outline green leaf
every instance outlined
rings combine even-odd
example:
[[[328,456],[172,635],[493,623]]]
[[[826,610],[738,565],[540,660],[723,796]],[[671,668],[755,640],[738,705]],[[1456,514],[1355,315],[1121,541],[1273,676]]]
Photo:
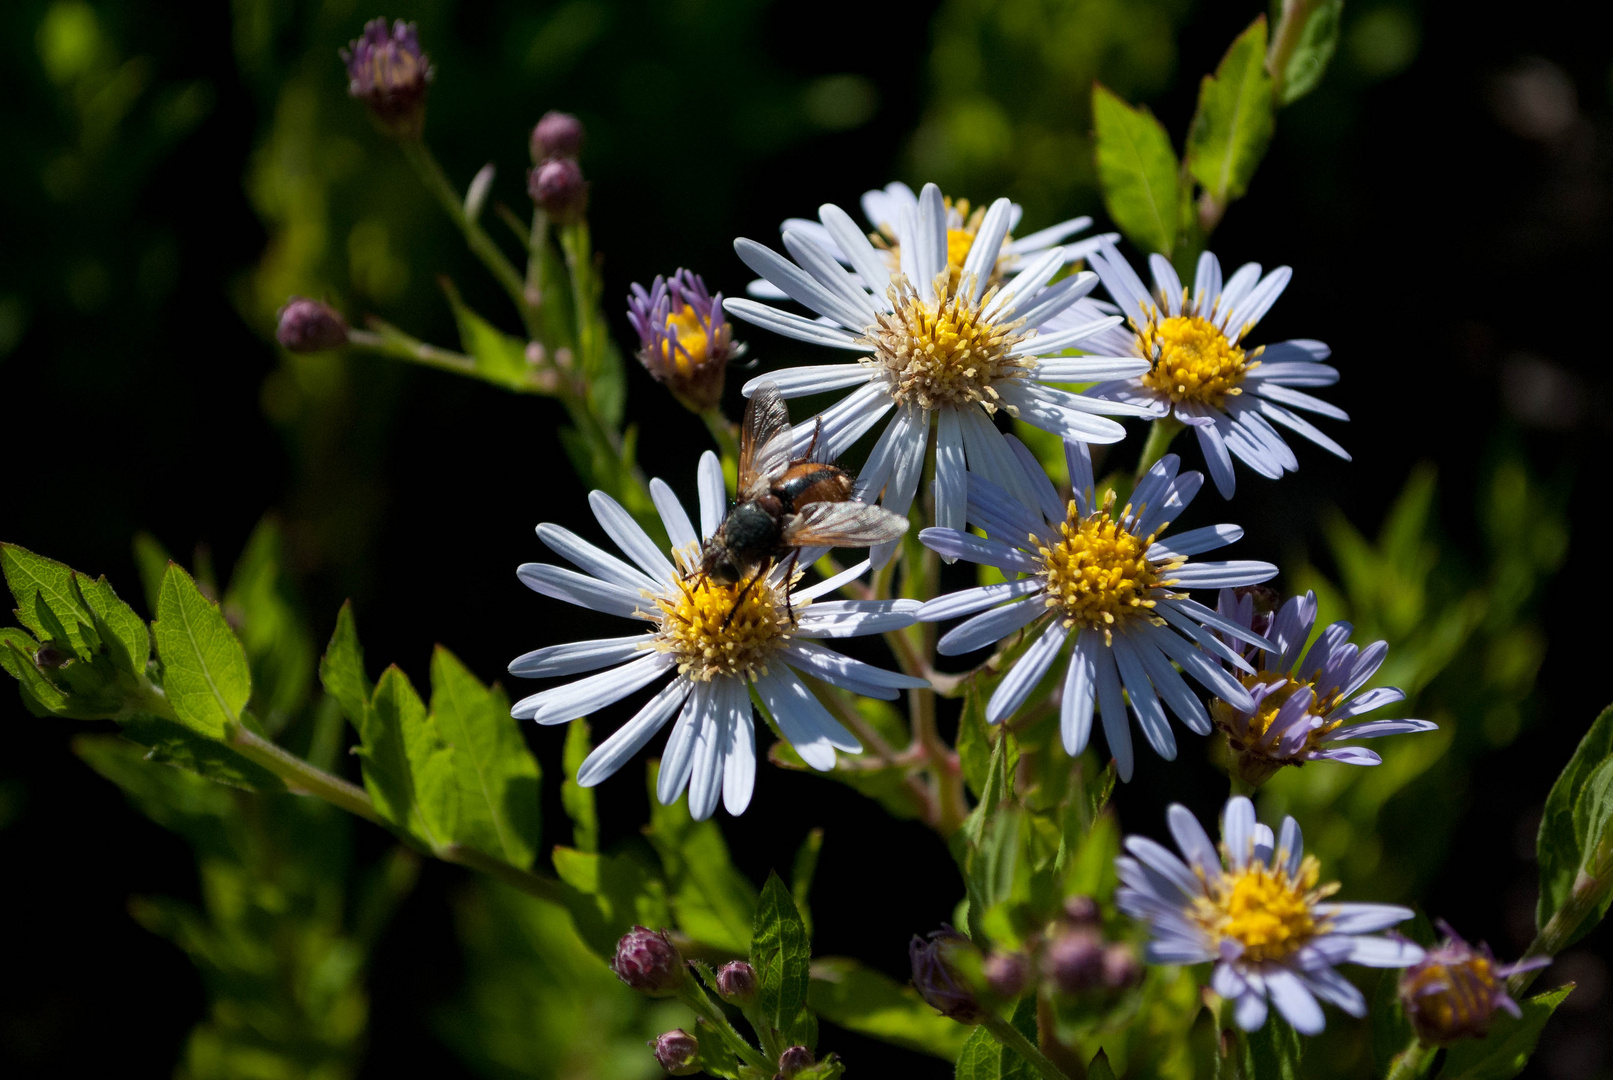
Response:
[[[463,350],[475,360],[474,375],[494,384],[520,392],[536,392],[539,388],[532,378],[533,369],[526,360],[526,341],[500,331],[465,304],[454,285],[445,276],[440,282],[453,310],[460,335]]]
[[[1284,67],[1279,105],[1286,106],[1308,93],[1320,82],[1336,49],[1344,0],[1315,0],[1300,33],[1300,39]]]
[[[989,729],[984,716],[984,696],[973,679],[966,684],[965,701],[960,718],[956,749],[963,777],[970,792],[977,800],[982,797],[989,773],[992,750]]]
[[[286,788],[279,777],[237,753],[226,744],[203,736],[186,726],[158,716],[136,715],[123,721],[121,731],[125,737],[147,749],[146,758],[183,769],[219,783],[249,791],[278,791]]]
[[[431,711],[440,735],[451,748],[459,808],[454,839],[527,870],[531,866],[539,842],[540,770],[511,714],[508,698],[499,686],[485,687],[447,650],[439,645],[434,652],[431,669],[432,690]]]
[[[822,828],[813,828],[797,850],[792,870],[792,895],[810,940],[813,927],[809,903],[810,892],[823,842],[824,832]]]
[[[668,910],[661,884],[642,863],[628,854],[603,855],[555,846],[552,856],[557,875],[572,891],[565,900],[579,934],[598,955],[612,957],[619,938],[636,924],[659,930],[668,924]]]
[[[1523,1070],[1534,1050],[1545,1024],[1555,1010],[1575,987],[1571,984],[1534,996],[1521,1003],[1522,1017],[1518,1019],[1499,1011],[1495,1014],[1491,1029],[1484,1039],[1459,1042],[1450,1048],[1439,1076],[1441,1080],[1509,1080]]]
[[[453,751],[441,740],[436,724],[428,715],[424,704],[404,673],[395,666],[387,668],[377,685],[360,734],[362,743],[355,751],[361,756],[365,785],[382,816],[435,851],[451,842],[455,834],[459,808],[459,794],[454,771]]]
[[[806,929],[784,882],[775,874],[770,874],[758,901],[751,934],[750,962],[757,972],[759,984],[755,1015],[787,1037],[794,1029],[797,1017],[806,1004],[810,979],[810,948]]]
[[[1094,84],[1092,104],[1095,128],[1097,169],[1106,208],[1118,227],[1139,247],[1169,256],[1175,244],[1179,219],[1178,162],[1166,131],[1145,107],[1132,107],[1101,85]]]
[[[0,649],[3,653],[5,670],[19,680],[19,689],[25,706],[33,716],[73,717],[76,711],[63,691],[44,676],[34,662],[34,651],[38,646],[26,633],[8,627],[5,636],[0,639]]]
[[[1235,39],[1212,76],[1206,76],[1201,85],[1197,111],[1189,130],[1187,145],[1187,169],[1207,193],[1223,205],[1243,195],[1268,146],[1274,126],[1272,81],[1265,69],[1267,23],[1263,14]]]
[[[23,668],[30,668],[34,666],[32,657],[38,648],[38,642],[26,631],[13,627],[2,627],[0,631],[0,667],[13,677],[19,679],[23,678]],[[15,650],[6,646],[15,646]]]
[[[19,620],[41,640],[60,641],[81,658],[88,658],[104,643],[96,628],[99,619],[111,638],[104,642],[116,670],[143,675],[150,650],[150,639],[144,621],[120,599],[105,578],[92,579],[64,565],[12,544],[0,544],[0,567],[16,602]]]
[[[156,611],[162,581],[168,564],[173,561],[168,552],[158,540],[149,533],[143,531],[135,534],[133,541],[133,558],[140,577],[148,611]]]
[[[215,603],[204,598],[193,579],[177,564],[170,564],[160,589],[155,630],[158,651],[163,663],[164,690],[178,718],[206,736],[223,738],[227,724],[237,723],[251,693],[251,679],[246,654]]]
[[[691,938],[728,953],[744,955],[749,948],[757,895],[753,885],[734,867],[719,826],[712,820],[696,822],[689,817],[686,799],[665,807],[654,796],[655,766],[650,767],[651,820],[645,834],[660,856],[665,872],[671,906],[681,930]]]
[[[299,613],[289,580],[283,572],[284,556],[281,530],[272,516],[260,520],[235,566],[221,605],[238,632],[248,657],[255,689],[255,709],[271,733],[281,730],[306,704],[315,668],[315,647]]]
[[[319,673],[326,692],[335,699],[348,719],[359,732],[364,730],[372,689],[365,672],[363,652],[357,635],[351,602],[347,601],[340,609],[335,630],[320,664]]]
[[[1287,1022],[1274,1015],[1259,1029],[1247,1035],[1239,1033],[1240,1055],[1242,1059],[1242,1075],[1250,1080],[1304,1080],[1299,1068],[1303,1047],[1300,1036]]]
[[[841,1027],[891,1044],[954,1061],[967,1038],[970,1029],[936,1013],[911,986],[898,984],[895,980],[848,957],[818,958],[812,962],[807,1004],[820,1018]]]
[[[570,722],[563,753],[563,769],[564,777],[561,788],[561,804],[573,825],[573,846],[582,851],[597,852],[599,836],[597,809],[594,790],[580,786],[575,779],[579,768],[592,749],[590,727],[585,718]]]
[[[1017,1053],[1003,1045],[983,1026],[974,1029],[957,1057],[955,1080],[1036,1080],[1038,1075],[1035,1069]],[[1036,1014],[1036,996],[1030,993],[1017,1004],[1011,1021],[1014,1027],[1034,1045],[1037,1041]]]
[[[105,577],[91,580],[87,575],[74,572],[71,582],[82,605],[94,618],[92,625],[103,642],[109,646],[117,644],[111,655],[116,669],[136,676],[144,675],[150,658],[151,636],[149,626],[130,606],[121,600]]]
[[[1590,853],[1585,846],[1585,833],[1580,830],[1585,815],[1576,811],[1589,779],[1603,763],[1613,757],[1613,705],[1597,716],[1548,795],[1537,837],[1537,853],[1540,869],[1540,893],[1537,906],[1537,927],[1543,928],[1567,899],[1582,865]]]
[[[1089,1064],[1087,1071],[1087,1080],[1116,1080],[1115,1074],[1104,1050],[1100,1049]]]

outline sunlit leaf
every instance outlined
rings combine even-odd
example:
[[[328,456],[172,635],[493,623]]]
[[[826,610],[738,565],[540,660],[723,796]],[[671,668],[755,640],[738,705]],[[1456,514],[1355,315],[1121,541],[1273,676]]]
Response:
[[[1540,868],[1540,893],[1537,904],[1536,923],[1542,928],[1567,900],[1582,865],[1590,854],[1589,840],[1605,831],[1609,806],[1605,792],[1611,776],[1606,767],[1613,762],[1613,706],[1608,707],[1594,721],[1547,796],[1537,838],[1537,855]],[[1588,931],[1608,908],[1604,899],[1599,911],[1580,928]],[[1593,785],[1592,780],[1600,775],[1601,782]]]
[[[1092,102],[1096,141],[1097,169],[1106,208],[1117,226],[1134,243],[1147,250],[1169,255],[1176,242],[1179,214],[1178,162],[1165,129],[1145,107],[1132,107],[1101,85],[1094,85]]]
[[[598,850],[598,818],[594,789],[580,786],[575,779],[579,768],[592,749],[590,727],[586,719],[580,718],[569,723],[563,754],[561,797],[562,805],[573,826],[573,847],[583,851],[593,852]]]
[[[956,1063],[955,1080],[1035,1080],[1038,1074],[1035,1068],[1015,1051],[1005,1047],[984,1025],[975,1028],[960,1052]],[[1033,1045],[1037,1043],[1036,996],[1032,993],[1019,1002],[1014,1011],[1011,1022],[1016,1030]]]
[[[250,672],[244,649],[225,620],[217,605],[203,596],[193,579],[179,565],[171,563],[161,585],[155,628],[157,648],[163,663],[164,689],[170,704],[179,719],[207,736],[222,738],[228,724],[238,723],[251,692]]]
[[[830,957],[812,961],[808,1005],[824,1020],[882,1041],[953,1061],[969,1035],[969,1028],[935,1012],[911,986],[899,984],[893,979],[850,958]]]
[[[807,932],[788,889],[776,874],[770,874],[758,900],[751,935],[750,961],[758,975],[758,994],[754,1011],[767,1023],[787,1036],[793,1031],[797,1018],[807,1001],[810,978],[810,947]]]
[[[1189,173],[1221,204],[1243,196],[1265,152],[1273,130],[1272,81],[1265,69],[1267,26],[1264,15],[1259,17],[1232,43],[1213,76],[1206,76],[1201,85],[1197,110],[1188,134],[1186,157]]]
[[[362,741],[356,752],[361,756],[365,785],[382,816],[435,850],[453,840],[459,813],[459,793],[454,772],[453,751],[442,741],[435,722],[428,716],[426,706],[402,671],[393,665],[382,674],[359,732]]]
[[[1522,1072],[1534,1050],[1546,1023],[1555,1010],[1575,987],[1570,984],[1529,998],[1521,1003],[1522,1017],[1517,1019],[1499,1011],[1494,1016],[1489,1033],[1481,1040],[1466,1040],[1453,1045],[1448,1052],[1439,1076],[1440,1080],[1508,1080]]]

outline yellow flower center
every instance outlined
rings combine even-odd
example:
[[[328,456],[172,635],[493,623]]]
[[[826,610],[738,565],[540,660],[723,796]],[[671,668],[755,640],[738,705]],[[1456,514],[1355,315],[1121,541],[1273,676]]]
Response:
[[[1302,765],[1306,753],[1318,749],[1323,738],[1341,726],[1344,721],[1325,719],[1342,702],[1343,696],[1336,688],[1328,697],[1313,697],[1307,716],[1323,720],[1308,731],[1306,741],[1291,754],[1278,757],[1280,734],[1271,731],[1277,713],[1302,686],[1317,691],[1313,683],[1296,679],[1279,672],[1261,671],[1240,677],[1242,684],[1252,691],[1265,686],[1274,687],[1259,700],[1253,715],[1240,713],[1218,698],[1212,700],[1210,710],[1212,720],[1227,736],[1230,748],[1237,756],[1240,776],[1252,783],[1261,783],[1284,765]]]
[[[1405,999],[1414,1003],[1419,1032],[1441,1035],[1448,1041],[1464,1036],[1481,1037],[1487,1031],[1495,996],[1501,985],[1489,957],[1476,953],[1456,963],[1441,963],[1432,959],[1407,972],[1403,979],[1401,993]]]
[[[945,197],[944,202],[948,210],[948,221],[957,220],[958,225],[947,229],[947,256],[950,290],[956,292],[960,284],[962,269],[986,214],[986,207],[971,208],[970,200]],[[890,223],[880,222],[870,239],[876,247],[884,250],[888,265],[894,271],[900,268],[900,245],[896,238],[894,226]],[[1001,284],[1007,259],[1006,246],[1013,241],[1011,234],[1004,237],[1003,248],[988,277],[987,287]]]
[[[939,302],[922,298],[902,275],[897,277],[888,293],[895,311],[878,315],[876,323],[865,330],[862,340],[873,348],[873,355],[864,361],[884,370],[898,404],[914,401],[926,409],[979,402],[990,414],[1003,406],[1012,416],[1016,410],[1002,402],[993,383],[1022,376],[1036,361],[1011,357],[1022,319],[999,325],[981,314],[996,292],[990,289],[978,303],[969,299],[966,292],[946,286],[947,277],[938,275]]]
[[[1182,561],[1149,562],[1145,554],[1159,534],[1139,536],[1128,530],[1122,522],[1131,518],[1131,506],[1126,506],[1118,520],[1111,514],[1115,492],[1109,491],[1101,509],[1083,518],[1075,501],[1069,502],[1067,519],[1059,526],[1061,538],[1049,548],[1032,536],[1044,565],[1046,606],[1061,609],[1064,626],[1103,629],[1107,635],[1118,619],[1147,614],[1155,605],[1154,590],[1172,583],[1164,577]]]
[[[768,658],[788,641],[804,603],[796,602],[792,619],[783,596],[789,584],[773,585],[765,580],[721,586],[693,570],[678,553],[679,567],[687,572],[676,584],[674,593],[653,598],[658,611],[647,613],[660,627],[653,644],[657,651],[673,654],[680,673],[696,681],[708,681],[717,677],[744,677],[766,673]]]
[[[1227,397],[1241,394],[1240,384],[1248,372],[1259,364],[1252,359],[1262,350],[1247,353],[1207,319],[1194,314],[1154,319],[1138,332],[1138,347],[1143,357],[1152,361],[1153,368],[1141,377],[1144,384],[1170,397],[1173,402],[1187,401],[1221,407]]]
[[[688,374],[694,367],[709,360],[710,342],[697,314],[690,305],[684,304],[680,310],[669,314],[666,325],[676,338],[681,349],[673,347],[671,341],[663,341],[661,348],[663,361],[672,363],[681,374]]]
[[[1281,960],[1295,952],[1314,936],[1327,930],[1326,922],[1313,916],[1313,906],[1337,890],[1337,883],[1318,887],[1319,864],[1313,856],[1304,857],[1297,875],[1289,877],[1286,854],[1278,852],[1275,868],[1268,869],[1260,859],[1252,860],[1240,871],[1224,872],[1206,882],[1208,895],[1195,901],[1193,917],[1212,937],[1234,940],[1243,947],[1243,959],[1252,963]]]

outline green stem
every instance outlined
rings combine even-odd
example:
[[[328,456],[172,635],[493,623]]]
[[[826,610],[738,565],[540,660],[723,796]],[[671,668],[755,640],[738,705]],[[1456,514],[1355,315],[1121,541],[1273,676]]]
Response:
[[[1266,68],[1272,79],[1272,99],[1275,106],[1281,104],[1288,65],[1303,36],[1304,30],[1316,0],[1283,0],[1280,15],[1273,31],[1266,60]]]
[[[770,1075],[774,1072],[773,1065],[741,1036],[724,1015],[712,1002],[694,978],[685,979],[683,988],[678,991],[677,998],[695,1012],[747,1064]]]
[[[323,771],[240,725],[230,725],[225,739],[236,752],[278,776],[294,793],[312,795],[348,812],[377,824],[385,824],[365,789]]]
[[[528,870],[524,870],[474,849],[455,843],[439,848],[435,853],[442,860],[484,873],[536,898],[563,906],[566,898],[559,882]]]
[[[1187,426],[1173,416],[1168,414],[1152,422],[1135,474],[1136,481],[1140,481],[1143,477],[1164,455],[1177,434]]]
[[[1017,1053],[1035,1068],[1045,1080],[1070,1080],[1072,1079],[1007,1021],[988,1013],[981,1023],[1000,1043]]]
[[[1257,788],[1233,773],[1229,778],[1230,784],[1229,796],[1245,796],[1252,799],[1256,793]]]
[[[1427,1046],[1414,1036],[1403,1050],[1396,1054],[1391,1062],[1385,1080],[1416,1080],[1424,1074],[1433,1057],[1438,1051],[1438,1047]]]
[[[467,217],[461,196],[422,140],[402,140],[399,144],[407,161],[424,185],[438,200],[444,210],[463,234],[468,246],[507,293],[520,313],[530,335],[536,338],[536,305],[529,302],[522,276],[477,221]]]
[[[1526,960],[1542,956],[1554,956],[1566,946],[1586,919],[1595,913],[1613,885],[1613,842],[1608,842],[1596,854],[1589,868],[1581,868],[1565,901],[1540,930],[1520,960]],[[1508,994],[1519,998],[1544,969],[1536,969],[1517,973],[1508,980]]]
[[[357,350],[408,361],[459,374],[475,374],[476,361],[470,356],[428,344],[415,339],[394,327],[374,319],[371,323],[381,328],[379,332],[353,330],[349,332],[349,346]]]

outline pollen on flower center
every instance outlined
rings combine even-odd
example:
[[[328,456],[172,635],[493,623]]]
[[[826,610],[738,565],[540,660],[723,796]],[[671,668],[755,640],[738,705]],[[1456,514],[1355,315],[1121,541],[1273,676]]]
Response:
[[[1239,756],[1241,774],[1247,779],[1268,777],[1282,766],[1302,764],[1307,754],[1320,748],[1322,741],[1342,724],[1343,720],[1331,720],[1327,717],[1344,699],[1336,688],[1329,692],[1320,691],[1313,682],[1297,679],[1283,673],[1263,670],[1242,676],[1240,681],[1255,696],[1256,708],[1252,714],[1240,713],[1218,697],[1212,701],[1210,710],[1213,723],[1227,735],[1230,749]],[[1271,731],[1279,710],[1304,686],[1312,690],[1313,698],[1306,711],[1305,741],[1288,753],[1280,753],[1281,734]]]
[[[680,310],[673,311],[667,316],[666,325],[668,336],[660,345],[663,360],[676,366],[680,372],[687,373],[694,367],[707,361],[710,357],[710,342],[699,315],[690,304],[684,303]],[[678,348],[674,347],[671,338],[675,338]]]
[[[1166,582],[1163,577],[1180,562],[1150,562],[1145,554],[1158,535],[1138,536],[1121,524],[1132,517],[1128,505],[1117,520],[1111,513],[1115,495],[1111,490],[1099,511],[1083,517],[1074,501],[1069,504],[1067,520],[1059,526],[1061,538],[1050,546],[1037,545],[1044,567],[1046,606],[1061,609],[1065,627],[1081,626],[1108,631],[1120,619],[1147,614],[1155,605],[1153,590]]]
[[[698,682],[719,677],[745,677],[766,672],[768,658],[786,643],[795,626],[782,593],[788,585],[774,585],[764,581],[723,586],[695,573],[679,579],[672,592],[655,598],[656,612],[649,613],[660,625],[653,647],[676,657],[680,673]],[[797,619],[803,603],[793,604]]]
[[[1253,359],[1261,350],[1247,352],[1209,321],[1197,315],[1180,315],[1152,321],[1137,334],[1140,353],[1154,365],[1141,379],[1145,385],[1170,397],[1173,402],[1187,401],[1221,407],[1227,397],[1241,394],[1239,384],[1258,362]]]
[[[990,414],[1000,407],[1014,415],[1015,409],[1002,401],[993,383],[1023,376],[1035,362],[1009,355],[1020,339],[1021,319],[999,325],[982,313],[996,291],[988,291],[978,302],[969,298],[967,290],[951,288],[944,273],[937,276],[938,302],[921,297],[903,275],[895,279],[888,294],[895,311],[877,315],[877,322],[865,330],[862,338],[874,351],[866,361],[883,370],[899,405],[913,400],[926,409],[980,403]]]
[[[1267,868],[1260,859],[1252,860],[1242,870],[1225,872],[1206,882],[1208,895],[1196,901],[1191,915],[1214,938],[1236,941],[1242,948],[1242,960],[1253,963],[1282,960],[1294,953],[1315,935],[1326,931],[1325,921],[1313,915],[1313,906],[1337,889],[1336,883],[1318,887],[1319,864],[1313,856],[1304,857],[1296,875],[1289,876],[1284,853],[1278,853],[1275,868]]]

